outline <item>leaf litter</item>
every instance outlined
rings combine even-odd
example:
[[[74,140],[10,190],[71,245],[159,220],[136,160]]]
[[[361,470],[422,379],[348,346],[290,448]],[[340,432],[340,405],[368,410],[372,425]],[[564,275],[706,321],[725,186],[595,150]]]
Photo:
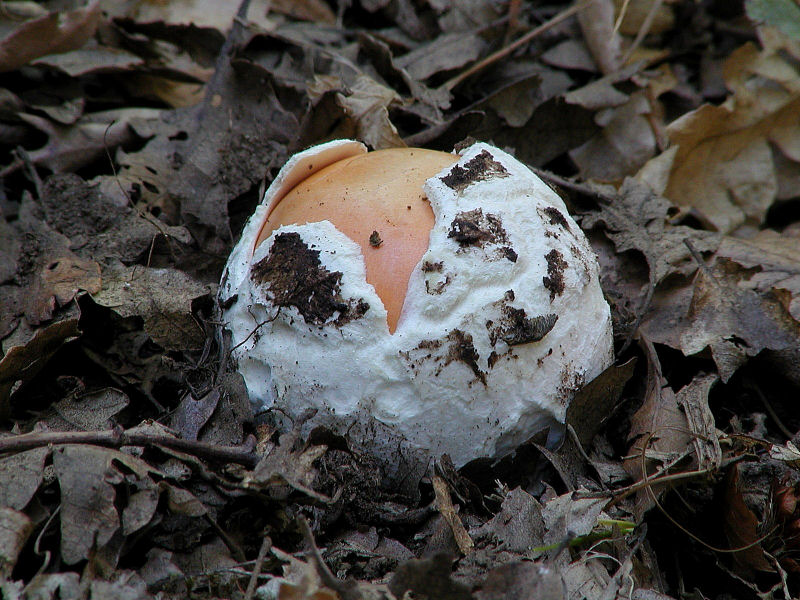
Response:
[[[796,10],[782,0],[736,4],[600,0],[546,5],[520,0],[321,2],[72,2],[5,2],[0,19],[0,366],[0,572],[6,597],[428,598],[671,598],[690,588],[704,597],[790,598],[800,591],[798,412],[800,325],[800,136],[796,29],[781,16]],[[352,136],[375,148],[421,145],[446,151],[469,137],[503,145],[558,189],[595,246],[614,320],[617,362],[581,392],[569,410],[564,441],[558,448],[535,438],[496,463],[478,462],[456,471],[445,455],[430,473],[410,472],[401,487],[388,486],[379,466],[329,431],[282,430],[253,412],[240,376],[228,371],[225,342],[216,336],[215,292],[222,265],[248,214],[286,157],[312,143]]]

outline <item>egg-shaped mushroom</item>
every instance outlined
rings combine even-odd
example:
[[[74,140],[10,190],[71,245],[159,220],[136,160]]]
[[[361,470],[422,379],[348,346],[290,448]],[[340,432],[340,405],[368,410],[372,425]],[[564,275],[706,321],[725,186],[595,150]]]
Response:
[[[611,313],[600,288],[596,256],[558,195],[524,165],[500,149],[479,142],[455,154],[408,148],[369,152],[358,142],[340,140],[313,147],[292,157],[281,170],[248,223],[225,268],[219,294],[225,328],[230,332],[231,354],[255,404],[291,419],[315,409],[309,425],[325,425],[347,436],[353,447],[372,453],[386,465],[448,453],[458,467],[475,458],[503,456],[543,428],[563,423],[567,406],[577,390],[612,363]]]

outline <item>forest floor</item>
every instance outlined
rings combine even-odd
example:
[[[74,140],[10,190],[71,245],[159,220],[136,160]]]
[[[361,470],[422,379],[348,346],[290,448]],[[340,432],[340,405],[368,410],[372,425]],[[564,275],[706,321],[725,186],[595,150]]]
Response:
[[[784,599],[800,597],[800,174],[800,8],[795,0],[463,0],[253,0],[247,1],[44,0],[0,2],[0,585],[3,598],[472,599]],[[410,146],[448,151],[472,138],[511,152],[559,192],[597,254],[614,327],[615,363],[576,395],[567,414],[567,433],[557,449],[536,436],[499,461],[479,461],[457,470],[446,456],[400,488],[388,485],[380,464],[331,431],[279,430],[253,408],[219,331],[218,285],[229,254],[269,183],[290,156],[314,144],[340,138],[359,139],[371,149]]]

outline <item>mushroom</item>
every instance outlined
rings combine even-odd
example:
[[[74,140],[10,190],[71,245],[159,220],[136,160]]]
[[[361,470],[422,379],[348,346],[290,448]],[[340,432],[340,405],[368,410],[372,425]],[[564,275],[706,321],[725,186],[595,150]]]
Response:
[[[561,198],[522,163],[495,147],[478,142],[456,154],[409,148],[369,151],[359,142],[340,140],[313,147],[292,157],[278,174],[246,226],[224,269],[219,295],[234,360],[256,406],[275,409],[276,417],[293,419],[314,409],[309,425],[324,425],[346,435],[352,447],[370,452],[391,469],[402,458],[428,459],[447,452],[457,467],[477,458],[504,456],[541,429],[562,425],[568,404],[576,391],[611,364],[613,357],[610,311],[600,287],[597,260],[582,231],[569,215]]]

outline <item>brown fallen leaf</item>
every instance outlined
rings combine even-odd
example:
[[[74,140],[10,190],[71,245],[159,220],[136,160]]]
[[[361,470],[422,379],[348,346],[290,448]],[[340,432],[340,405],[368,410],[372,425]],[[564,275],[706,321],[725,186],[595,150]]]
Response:
[[[686,418],[688,428],[691,433],[695,454],[695,463],[698,469],[706,469],[715,470],[719,468],[722,462],[722,452],[714,418],[710,408],[708,396],[712,387],[720,379],[715,375],[707,375],[699,374],[690,383],[679,390],[676,399]]]
[[[26,304],[25,315],[30,325],[37,325],[52,319],[57,306],[63,306],[73,300],[80,290],[97,294],[101,289],[100,265],[92,260],[83,259],[63,249],[61,253],[46,256],[29,289],[30,295]]]
[[[23,510],[28,504],[38,490],[43,480],[44,474],[45,462],[50,453],[50,448],[36,448],[0,458],[0,507],[8,507],[18,510]]]
[[[141,24],[158,23],[216,30],[223,34],[228,31],[234,21],[239,3],[226,0],[187,0],[179,2],[131,2],[111,3],[106,8],[112,17],[131,19]],[[268,16],[271,0],[253,0],[248,13],[248,19],[260,27],[268,30],[274,28],[274,23]]]
[[[584,9],[578,12],[577,18],[587,45],[596,63],[603,74],[613,73],[621,66],[622,51],[621,46],[622,41],[615,28],[615,8],[613,0],[591,0]]]
[[[648,34],[662,34],[674,27],[675,16],[668,2],[662,2],[662,0],[613,0],[617,10],[617,18],[622,17],[619,32],[625,35],[636,36],[642,28],[648,18],[650,19]],[[655,4],[659,4],[653,17],[648,17]],[[622,11],[624,6],[624,14]]]
[[[349,86],[346,93],[336,93],[337,102],[342,108],[346,116],[354,121],[355,131],[355,138],[365,143],[373,149],[380,149],[405,146],[396,129],[389,119],[388,108],[401,101],[400,96],[392,89],[382,85],[365,75],[359,75],[352,86]]]
[[[273,0],[269,8],[273,12],[281,13],[296,19],[331,24],[335,23],[336,16],[329,6],[321,0]]]
[[[778,191],[773,153],[779,153],[795,162],[800,161],[795,141],[800,133],[800,81],[788,55],[776,43],[762,50],[750,42],[731,54],[724,66],[725,81],[733,93],[719,106],[707,104],[679,118],[666,128],[673,147],[653,160],[667,177],[663,194],[677,204],[693,208],[708,227],[727,233],[744,226],[756,227],[762,222]]]
[[[697,265],[684,241],[688,237],[699,252],[708,252],[716,250],[720,237],[710,232],[701,231],[685,226],[671,226],[669,217],[673,207],[669,201],[653,192],[650,187],[632,178],[627,178],[613,201],[600,205],[599,211],[586,214],[582,220],[583,227],[589,229],[601,224],[607,237],[612,240],[618,254],[631,250],[640,251],[647,263],[650,285],[655,288],[671,275],[690,276],[697,270]]]
[[[330,501],[328,497],[314,490],[311,486],[317,473],[314,463],[327,451],[327,447],[323,445],[314,445],[298,450],[292,450],[299,434],[295,431],[291,431],[280,436],[278,444],[268,443],[268,447],[252,472],[248,473],[243,481],[243,485],[248,489],[270,491],[275,497],[286,497],[289,489],[294,489],[324,504]]]
[[[783,234],[768,229],[759,232],[753,237],[747,239],[724,237],[716,255],[728,259],[751,271],[747,279],[741,281],[740,284],[762,293],[774,292],[795,321],[800,321],[800,241],[797,237]],[[786,293],[784,298],[782,292]]]
[[[680,324],[674,328],[671,345],[677,342],[676,346],[687,356],[699,353],[709,348],[723,382],[727,382],[736,370],[746,362],[749,357],[755,356],[765,349],[780,351],[800,347],[800,323],[791,316],[779,295],[771,290],[761,292],[744,287],[750,275],[749,271],[724,258],[718,258],[713,269],[698,273],[686,315]]]
[[[32,380],[41,370],[60,347],[67,342],[73,340],[79,336],[81,332],[78,328],[78,313],[67,318],[47,325],[29,333],[24,341],[18,344],[13,343],[6,347],[6,352],[0,361],[0,415],[6,415],[9,409],[9,399],[12,393],[20,386]]]
[[[601,128],[600,132],[584,144],[571,150],[569,154],[578,166],[582,177],[604,181],[615,181],[636,173],[656,152],[656,135],[652,122],[652,115],[655,111],[651,100],[645,92],[640,91],[631,95],[624,105],[601,112],[596,118]]]
[[[61,552],[64,563],[73,564],[88,557],[92,548],[104,546],[121,525],[115,503],[114,485],[122,482],[122,473],[112,464],[116,451],[85,445],[71,445],[54,448],[53,465],[60,484],[62,505],[60,514],[61,530]]]
[[[461,33],[443,34],[405,54],[395,60],[395,64],[400,68],[405,70],[412,79],[423,81],[436,74],[463,67],[468,63],[480,57],[487,44],[476,34],[463,32]]]
[[[515,488],[507,493],[504,499],[499,512],[489,521],[473,532],[475,539],[479,541],[488,537],[495,539],[506,549],[512,552],[525,553],[529,548],[543,545],[544,527],[542,516],[542,507],[535,498],[520,488]]]
[[[414,597],[425,596],[442,600],[471,600],[472,596],[467,586],[451,579],[452,559],[447,555],[441,553],[426,559],[412,559],[398,566],[388,586],[393,595],[398,598],[403,598],[412,593]]]
[[[613,414],[625,386],[633,375],[637,360],[633,358],[621,365],[612,365],[581,389],[574,397],[567,409],[566,418],[566,423],[574,428],[581,444],[585,446],[589,445],[596,434]]]
[[[34,522],[24,513],[5,506],[0,506],[0,576],[7,581],[11,576],[20,554],[34,528]]]
[[[560,574],[545,564],[524,561],[506,563],[491,570],[475,595],[476,600],[565,600],[568,596],[565,584]]]
[[[755,543],[764,535],[758,518],[745,502],[740,477],[740,468],[738,464],[733,464],[730,469],[726,478],[723,500],[723,516],[725,528],[724,532],[732,549],[742,549],[733,554],[733,559],[739,567],[749,574],[755,571],[773,572],[774,568],[767,559],[761,544]]]
[[[631,418],[630,430],[627,437],[629,444],[628,457],[623,460],[623,466],[634,481],[641,481],[651,476],[665,466],[674,464],[690,454],[692,439],[685,414],[681,410],[676,396],[663,376],[659,358],[651,341],[640,335],[640,341],[647,359],[647,386],[643,403]],[[637,492],[636,505],[637,520],[655,504],[654,500],[666,489],[662,484],[655,484],[646,489]]]
[[[44,146],[29,153],[30,159],[35,165],[45,167],[54,172],[64,172],[76,170],[102,157],[116,147],[125,146],[139,138],[129,124],[132,119],[149,119],[156,118],[160,111],[153,109],[133,108],[87,114],[71,125],[62,125],[39,116],[20,112],[17,116],[22,120],[47,135],[48,141]],[[7,176],[24,166],[22,161],[16,160],[0,172],[0,176]]]
[[[85,7],[69,11],[55,11],[23,23],[0,42],[0,72],[15,70],[35,59],[45,55],[62,53],[82,47],[94,34],[102,18],[101,3],[95,0]]]
[[[169,268],[157,269],[138,266],[127,267],[117,262],[113,262],[105,268],[103,289],[91,295],[97,304],[110,308],[123,317],[137,316],[143,318],[145,330],[156,343],[167,349],[183,349],[202,346],[205,341],[205,332],[192,315],[192,300],[208,294],[213,295],[216,287],[198,281],[180,270]]]

